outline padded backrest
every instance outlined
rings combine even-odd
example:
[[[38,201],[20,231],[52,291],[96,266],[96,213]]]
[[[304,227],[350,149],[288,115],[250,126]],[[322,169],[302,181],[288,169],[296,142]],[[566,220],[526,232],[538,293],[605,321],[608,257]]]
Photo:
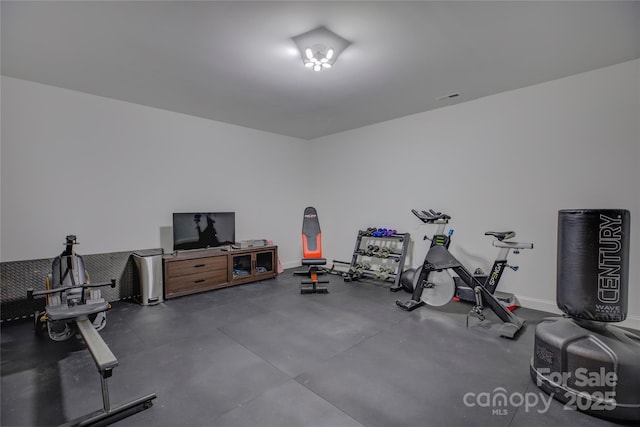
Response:
[[[88,283],[83,258],[79,255],[73,254],[71,255],[61,255],[55,258],[52,264],[52,270],[51,287],[56,288],[62,286],[72,286]]]
[[[321,231],[317,214],[316,209],[312,207],[307,207],[304,211],[303,225],[302,230],[303,254],[303,258],[322,258]]]

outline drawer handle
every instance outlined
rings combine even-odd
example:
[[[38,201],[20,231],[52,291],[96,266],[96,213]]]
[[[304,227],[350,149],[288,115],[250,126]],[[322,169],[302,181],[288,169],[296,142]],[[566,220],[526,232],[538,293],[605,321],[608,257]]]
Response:
[[[204,267],[206,265],[204,264],[196,264],[198,265],[194,265],[194,268]]]
[[[200,280],[195,280],[194,283],[201,283],[205,281],[204,279],[198,279]]]

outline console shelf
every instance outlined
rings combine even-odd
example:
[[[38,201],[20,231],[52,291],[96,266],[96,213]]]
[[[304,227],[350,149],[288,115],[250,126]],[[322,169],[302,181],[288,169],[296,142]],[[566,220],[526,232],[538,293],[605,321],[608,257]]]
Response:
[[[216,249],[175,254],[163,256],[164,272],[164,293],[165,299],[237,285],[272,278],[277,275],[277,245],[256,248],[224,251]]]

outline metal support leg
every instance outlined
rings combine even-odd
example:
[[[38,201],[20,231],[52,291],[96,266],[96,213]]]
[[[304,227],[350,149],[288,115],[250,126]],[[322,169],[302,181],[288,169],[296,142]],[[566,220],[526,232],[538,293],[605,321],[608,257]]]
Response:
[[[109,412],[111,408],[110,407],[109,394],[107,381],[106,374],[105,376],[104,373],[100,376],[101,380],[101,384],[103,403],[103,408],[105,412]]]
[[[112,376],[113,368],[118,364],[117,360],[106,344],[102,339],[89,320],[85,317],[81,317],[76,320],[77,327],[93,357],[100,374],[103,404],[103,408],[63,424],[63,426],[68,427],[74,426],[107,425],[146,409],[152,406],[152,400],[157,397],[155,393],[149,394],[145,396],[137,398],[129,402],[111,407],[108,388],[107,379]]]

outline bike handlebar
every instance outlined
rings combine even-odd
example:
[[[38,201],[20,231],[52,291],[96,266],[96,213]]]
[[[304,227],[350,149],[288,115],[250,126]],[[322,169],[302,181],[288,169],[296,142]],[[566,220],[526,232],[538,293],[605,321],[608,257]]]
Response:
[[[424,211],[419,212],[412,208],[411,212],[424,223],[434,223],[439,220],[447,222],[451,217],[443,213],[435,211],[431,209],[428,211]]]

